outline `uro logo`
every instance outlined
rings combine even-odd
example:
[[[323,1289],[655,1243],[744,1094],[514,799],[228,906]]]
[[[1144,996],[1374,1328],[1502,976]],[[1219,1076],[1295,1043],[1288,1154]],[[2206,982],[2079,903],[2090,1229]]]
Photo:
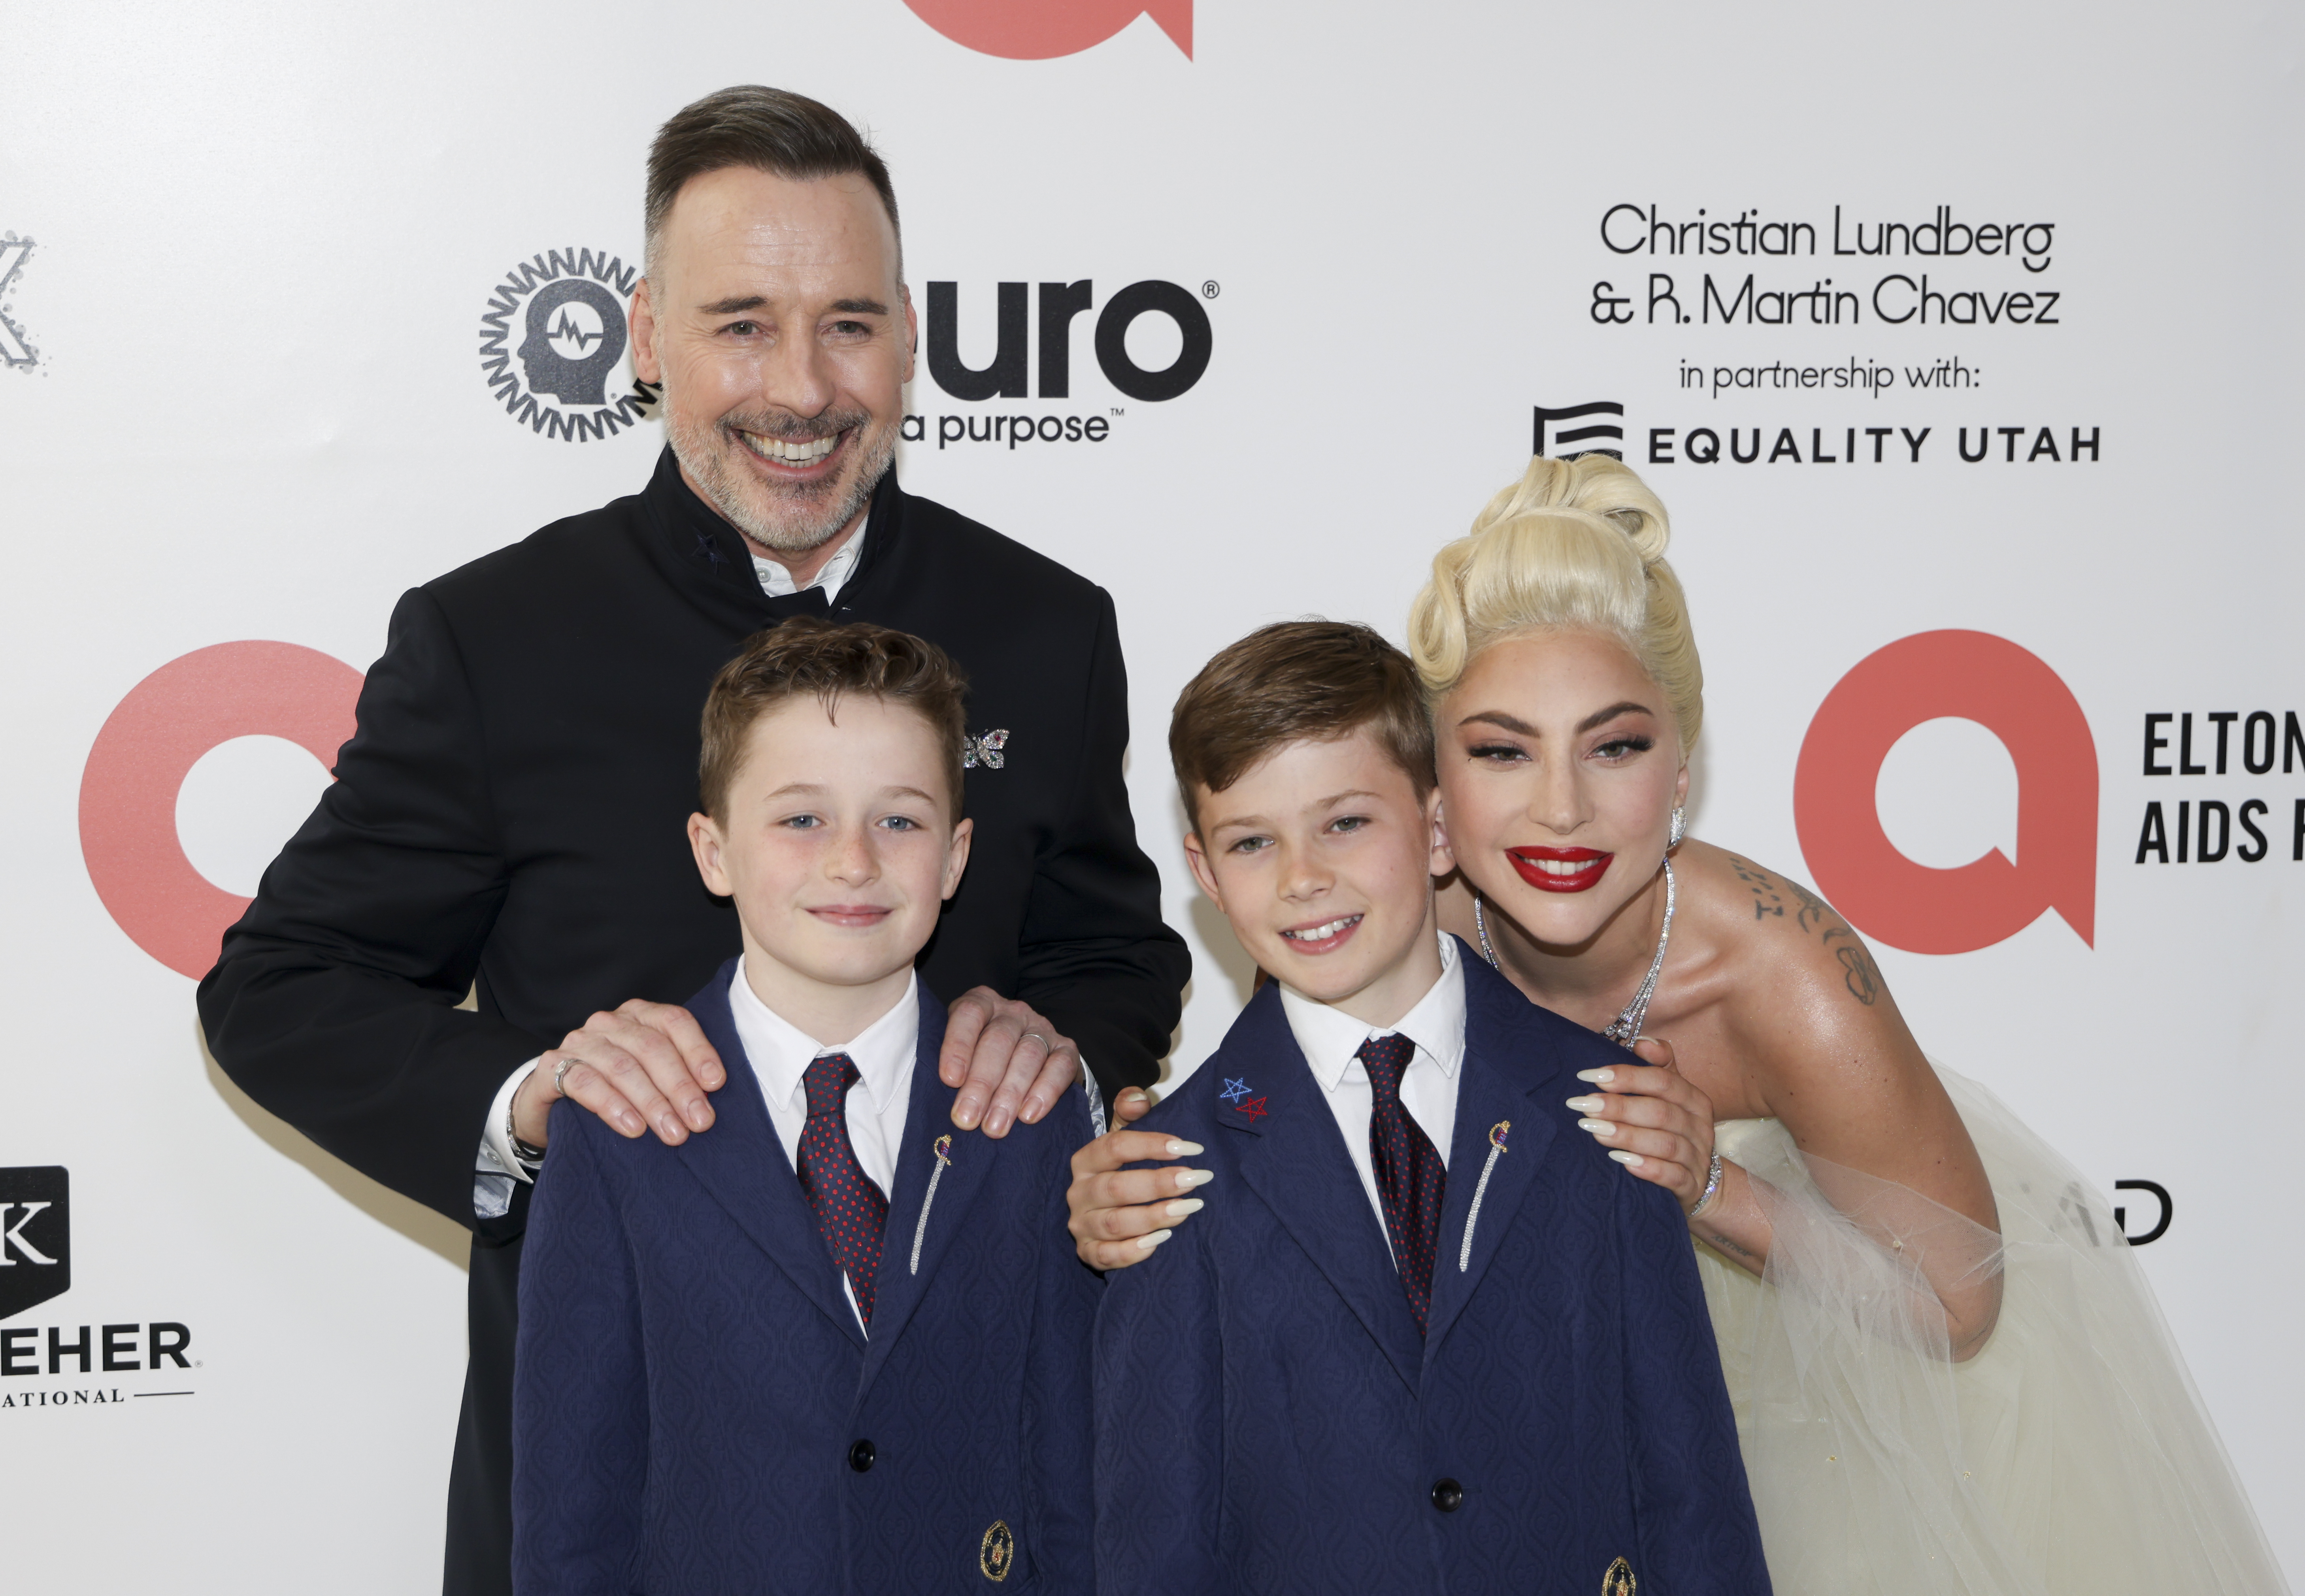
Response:
[[[609,395],[626,352],[625,312],[639,273],[603,251],[552,250],[518,267],[494,290],[481,324],[482,371],[495,396],[509,413],[536,432],[572,442],[608,437],[641,420],[656,401],[657,389],[636,380],[630,391]]]
[[[38,364],[38,354],[18,322],[8,315],[11,302],[7,297],[34,247],[34,241],[11,232],[0,236],[0,361],[13,369],[29,369]]]
[[[80,792],[80,827],[84,862],[98,896],[117,924],[143,950],[173,970],[197,981],[214,964],[224,933],[251,901],[211,884],[188,860],[177,833],[176,803],[186,776],[207,751],[237,737],[268,734],[297,743],[330,768],[353,729],[361,673],[327,655],[291,643],[251,641],[214,645],[169,662],[139,683],[107,718],[90,750]]]
[[[1801,847],[1818,889],[1859,930],[1896,948],[1927,954],[1964,953],[2003,941],[2053,908],[2092,947],[2098,777],[2093,738],[2080,708],[2061,678],[2038,658],[2006,640],[1982,632],[1949,630],[1917,634],[1886,646],[1859,662],[1829,692],[1804,737],[1795,777],[1795,818]],[[1972,720],[1995,734],[2008,750],[2020,778],[2015,862],[1996,848],[1956,870],[1925,867],[1901,854],[1884,832],[1875,803],[1879,774],[1891,749],[1912,728],[1941,717]]]
[[[946,38],[981,53],[1016,60],[1040,60],[1072,55],[1092,47],[1118,34],[1141,14],[1149,15],[1189,59],[1193,51],[1193,0],[906,0],[908,8]]]
[[[1212,354],[1213,329],[1197,295],[1171,282],[1144,279],[1113,293],[1096,318],[1093,345],[1098,366],[1112,387],[1132,399],[1157,403],[1178,397],[1194,386],[1205,372]],[[958,284],[944,280],[927,283],[926,358],[931,376],[940,390],[964,402],[1027,395],[1028,352],[1027,283],[1002,281],[995,288],[996,343],[991,361],[982,369],[965,365],[959,350]],[[1039,283],[1036,351],[1039,396],[1069,397],[1072,321],[1093,304],[1093,280]],[[1178,352],[1169,365],[1150,370],[1139,365],[1127,346],[1130,327],[1145,315],[1165,317],[1178,334]],[[1213,298],[1218,285],[1210,282],[1201,293]]]
[[[1533,454],[1571,460],[1590,453],[1619,459],[1623,459],[1623,404],[1613,402],[1595,402],[1563,408],[1534,407]]]
[[[0,1167],[0,1319],[5,1319],[65,1293],[71,1286],[68,1172],[64,1167]]]

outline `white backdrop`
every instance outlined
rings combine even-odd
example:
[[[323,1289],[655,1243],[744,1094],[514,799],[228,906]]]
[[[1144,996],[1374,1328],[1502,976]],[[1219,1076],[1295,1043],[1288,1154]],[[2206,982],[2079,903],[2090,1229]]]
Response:
[[[836,6],[130,4],[7,0],[0,53],[0,494],[8,533],[0,836],[10,1044],[0,1058],[0,1526],[11,1590],[421,1591],[432,1585],[463,1353],[462,1235],[304,1146],[204,1062],[185,973],[327,778],[318,760],[402,590],[644,480],[661,430],[627,408],[595,439],[558,437],[521,310],[557,250],[635,260],[645,142],[671,110],[732,81],[811,92],[870,126],[896,173],[914,295],[955,283],[962,359],[992,360],[997,284],[1090,281],[1095,307],[1074,323],[1069,395],[962,401],[921,373],[906,480],[1085,573],[1115,593],[1133,674],[1135,813],[1198,962],[1174,1067],[1204,1056],[1243,998],[1243,964],[1190,894],[1161,737],[1176,689],[1212,650],[1261,622],[1314,611],[1400,626],[1430,553],[1521,466],[1539,408],[1623,407],[1551,423],[1552,447],[1622,446],[1671,507],[1711,686],[1694,829],[1819,883],[1868,935],[1923,1044],[1995,1089],[2096,1180],[2159,1183],[2175,1215],[2142,1259],[2286,1564],[2305,1570],[2305,1379],[2292,1351],[2305,1292],[2250,1250],[2288,1230],[2305,1185],[2295,1027],[2305,768],[2247,769],[2305,695],[2292,621],[2301,563],[2284,470],[2300,433],[2297,12],[2217,0],[2188,10],[1959,0],[1932,7],[1289,4],[863,0]],[[1099,369],[1095,316],[1141,280],[1187,289],[1210,324],[1206,374],[1171,399],[1131,398]],[[937,446],[940,417],[1102,419],[1101,440]],[[1952,630],[2005,640],[1897,656],[1847,688],[1801,767],[1813,718],[1858,663],[1901,639]],[[1138,368],[1167,367],[1180,335],[1156,312],[1127,335]],[[1909,228],[2018,225],[2013,257]],[[1739,254],[1738,218],[1785,225],[1797,254]],[[2133,862],[2156,802],[2172,862]],[[598,352],[581,311],[556,352]],[[2134,1234],[2158,1205],[2127,1190]]]

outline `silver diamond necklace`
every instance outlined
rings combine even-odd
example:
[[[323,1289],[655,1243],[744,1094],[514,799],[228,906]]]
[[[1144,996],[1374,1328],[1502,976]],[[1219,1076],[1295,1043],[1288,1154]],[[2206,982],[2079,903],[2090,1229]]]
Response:
[[[1676,884],[1669,858],[1663,863],[1667,896],[1663,922],[1653,961],[1638,989],[1617,1018],[1600,1031],[1603,1038],[1629,1048],[1639,1035],[1663,969],[1676,904]],[[1486,928],[1484,900],[1476,891],[1475,896],[1476,932],[1482,955],[1492,968],[1501,968]]]

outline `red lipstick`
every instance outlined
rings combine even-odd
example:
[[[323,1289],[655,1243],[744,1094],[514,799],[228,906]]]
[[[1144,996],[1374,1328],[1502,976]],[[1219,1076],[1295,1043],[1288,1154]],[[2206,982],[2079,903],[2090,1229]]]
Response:
[[[1564,848],[1528,846],[1505,850],[1507,857],[1524,881],[1541,890],[1557,893],[1576,893],[1590,889],[1601,880],[1614,854],[1587,848]],[[1577,867],[1567,870],[1544,868],[1549,864],[1556,867],[1566,865]]]

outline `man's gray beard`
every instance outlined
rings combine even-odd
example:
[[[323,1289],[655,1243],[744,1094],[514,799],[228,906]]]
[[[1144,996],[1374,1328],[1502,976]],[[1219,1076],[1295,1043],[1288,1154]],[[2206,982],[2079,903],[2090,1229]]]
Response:
[[[773,522],[744,496],[750,480],[740,481],[709,440],[722,439],[734,450],[746,446],[728,436],[717,420],[693,427],[668,420],[667,436],[679,464],[716,510],[753,542],[783,555],[802,556],[817,549],[848,526],[865,508],[875,488],[893,461],[897,429],[890,424],[865,444],[858,466],[843,487],[837,481],[808,493],[781,496],[787,513]],[[826,495],[837,491],[839,497],[826,504]],[[763,436],[776,436],[770,429],[762,428]]]

